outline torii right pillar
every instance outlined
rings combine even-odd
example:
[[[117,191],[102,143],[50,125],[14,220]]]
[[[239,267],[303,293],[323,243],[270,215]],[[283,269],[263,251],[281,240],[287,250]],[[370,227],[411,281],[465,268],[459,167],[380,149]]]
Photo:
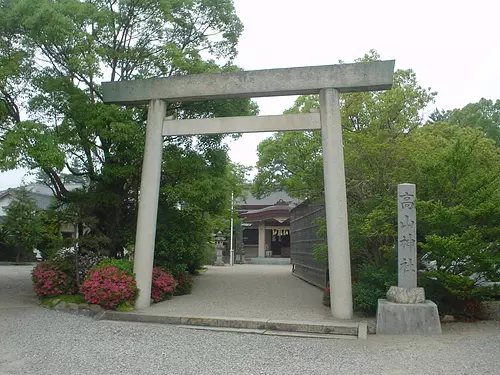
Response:
[[[325,199],[325,207],[327,223],[327,236],[331,310],[333,317],[339,319],[351,319],[353,314],[350,255],[347,208],[343,145],[340,112],[339,91],[331,88],[320,89],[320,110],[324,177]]]

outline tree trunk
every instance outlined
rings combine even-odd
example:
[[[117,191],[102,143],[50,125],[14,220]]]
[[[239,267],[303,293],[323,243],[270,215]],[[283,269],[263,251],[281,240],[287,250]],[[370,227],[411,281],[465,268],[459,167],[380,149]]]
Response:
[[[76,224],[75,226],[74,224],[75,232],[75,239],[74,243],[75,255],[75,263],[76,281],[78,289],[79,291],[80,287],[80,282],[81,284],[79,269],[79,237],[80,229],[79,225],[81,224]]]

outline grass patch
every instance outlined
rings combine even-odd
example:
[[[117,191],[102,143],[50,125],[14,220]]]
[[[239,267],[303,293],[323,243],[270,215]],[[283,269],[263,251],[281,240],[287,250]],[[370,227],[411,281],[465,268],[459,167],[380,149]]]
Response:
[[[84,295],[62,295],[58,297],[61,301],[68,303],[75,303],[79,304],[82,303],[86,303],[86,302],[83,296]]]
[[[49,307],[50,308],[55,307],[58,303],[62,302],[69,303],[74,303],[78,304],[82,303],[86,303],[85,299],[84,299],[83,295],[62,295],[58,296],[48,297],[43,297],[41,300],[41,306]]]
[[[15,266],[22,266],[33,265],[37,262],[11,262],[10,265]]]
[[[51,297],[49,298],[45,297],[41,299],[40,305],[44,307],[52,308],[54,304],[54,302],[53,302],[56,298]]]
[[[202,267],[200,268],[195,271],[195,275],[200,275],[206,272],[209,269],[206,267]]]
[[[134,309],[133,305],[132,305],[128,302],[122,302],[120,303],[119,303],[116,309],[116,311],[120,312],[124,312],[133,311]]]

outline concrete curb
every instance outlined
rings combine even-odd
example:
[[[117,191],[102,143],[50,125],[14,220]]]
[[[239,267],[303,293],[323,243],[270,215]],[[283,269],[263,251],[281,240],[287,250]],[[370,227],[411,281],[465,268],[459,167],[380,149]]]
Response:
[[[121,321],[180,325],[189,326],[229,328],[237,329],[291,332],[298,332],[312,334],[323,334],[353,336],[365,341],[367,337],[367,323],[363,321],[361,322],[339,322],[323,321],[319,322],[307,321],[295,321],[264,319],[236,318],[230,317],[190,316],[145,315],[145,314],[114,312],[116,311],[105,311],[97,320],[104,320]]]
[[[235,328],[211,327],[202,326],[180,325],[176,326],[176,327],[185,329],[206,331],[223,332],[240,333],[261,335],[272,336],[277,336],[309,338],[330,339],[340,339],[357,340],[358,337],[350,335],[318,334],[320,333],[294,332],[286,331],[258,330]]]

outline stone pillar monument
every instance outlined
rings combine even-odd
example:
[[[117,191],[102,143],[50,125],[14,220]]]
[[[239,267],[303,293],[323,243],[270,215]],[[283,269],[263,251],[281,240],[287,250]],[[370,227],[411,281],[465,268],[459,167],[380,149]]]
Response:
[[[219,232],[215,238],[216,260],[214,264],[216,266],[224,266],[225,264],[223,260],[223,251],[224,247],[223,242],[225,239]]]
[[[425,293],[423,288],[417,288],[417,262],[416,219],[415,196],[416,189],[414,184],[399,184],[397,192],[398,196],[398,241],[397,245],[398,249],[398,286],[389,288],[388,297],[389,301],[400,303],[421,303],[425,301]]]
[[[387,294],[387,299],[378,300],[377,319],[377,333],[382,334],[441,334],[441,327],[436,303],[425,299],[425,292],[423,288],[417,287],[417,254],[416,209],[415,205],[416,193],[415,184],[398,184],[397,194],[398,214],[398,286],[391,286]]]

